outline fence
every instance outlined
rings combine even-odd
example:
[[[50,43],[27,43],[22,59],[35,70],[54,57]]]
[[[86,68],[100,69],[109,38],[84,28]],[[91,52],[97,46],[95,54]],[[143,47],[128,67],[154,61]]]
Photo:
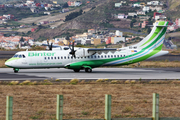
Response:
[[[88,120],[180,120],[180,118],[159,118],[159,94],[155,93],[153,93],[153,99],[152,114],[152,118],[111,118],[111,95],[107,95],[106,93],[105,98],[105,110],[104,119],[85,119]],[[63,95],[57,95],[56,113],[56,120],[63,120]],[[13,116],[13,97],[9,96],[7,96],[6,99],[7,99],[6,104],[6,120],[12,120]],[[81,119],[67,119],[70,120],[83,120]],[[36,119],[35,117],[34,119]]]

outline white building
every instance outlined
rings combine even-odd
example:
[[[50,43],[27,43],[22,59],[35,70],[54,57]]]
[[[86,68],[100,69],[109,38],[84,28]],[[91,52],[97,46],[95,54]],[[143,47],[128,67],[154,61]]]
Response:
[[[115,7],[121,7],[122,5],[122,3],[115,3]]]
[[[128,13],[128,16],[133,16],[131,17],[137,16],[137,13],[133,12],[134,13]]]
[[[147,12],[149,12],[150,8],[151,7],[145,6],[144,6],[142,10],[142,11]]]
[[[149,1],[151,2],[147,2],[147,5],[159,5],[159,1]]]
[[[4,17],[8,20],[12,19],[11,18],[11,15],[3,15],[3,17]]]

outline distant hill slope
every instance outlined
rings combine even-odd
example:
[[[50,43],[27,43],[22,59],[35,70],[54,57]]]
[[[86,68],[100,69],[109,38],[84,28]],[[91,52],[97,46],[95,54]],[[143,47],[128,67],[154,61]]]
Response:
[[[174,21],[176,18],[180,18],[180,0],[168,0],[168,2],[169,8],[168,6],[169,10],[168,8],[165,13],[168,19],[170,18],[171,19]]]
[[[68,29],[86,29],[99,27],[99,24],[103,21],[101,20],[105,20],[107,18],[104,8],[105,10],[107,6],[106,5],[108,4],[109,0],[97,0],[95,4],[97,7],[94,9],[84,13],[80,16],[72,20],[68,21],[63,24],[61,24],[58,28],[54,29],[42,29],[35,33],[32,33],[31,36],[32,37],[36,39],[43,36],[45,38],[52,38],[56,36],[60,36],[61,34],[66,33]]]

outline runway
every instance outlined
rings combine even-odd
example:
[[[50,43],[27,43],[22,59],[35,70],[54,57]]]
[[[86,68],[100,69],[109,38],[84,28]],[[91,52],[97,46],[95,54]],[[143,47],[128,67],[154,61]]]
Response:
[[[148,80],[154,79],[152,80],[163,79],[163,80],[170,79],[180,79],[180,68],[158,68],[154,69],[150,68],[97,68],[93,69],[92,73],[87,73],[82,70],[78,73],[76,73],[72,70],[64,69],[65,68],[57,69],[56,68],[50,69],[20,69],[18,73],[14,73],[12,69],[13,68],[0,68],[0,80],[37,80],[52,79],[69,80],[75,78],[87,80],[94,80],[102,78],[105,79],[105,78],[110,79],[116,79],[123,80],[127,79],[132,80],[137,80],[141,79]]]

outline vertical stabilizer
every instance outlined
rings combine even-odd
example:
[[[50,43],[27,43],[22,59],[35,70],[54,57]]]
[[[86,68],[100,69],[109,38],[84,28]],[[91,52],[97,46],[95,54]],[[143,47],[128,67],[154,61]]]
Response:
[[[134,45],[133,46],[133,47],[137,47],[139,49],[144,49],[152,47],[150,46],[154,46],[153,49],[156,49],[158,46],[158,49],[162,49],[162,46],[165,36],[168,24],[168,22],[164,21],[156,21],[154,24],[152,29],[149,35],[148,35],[140,42]]]

